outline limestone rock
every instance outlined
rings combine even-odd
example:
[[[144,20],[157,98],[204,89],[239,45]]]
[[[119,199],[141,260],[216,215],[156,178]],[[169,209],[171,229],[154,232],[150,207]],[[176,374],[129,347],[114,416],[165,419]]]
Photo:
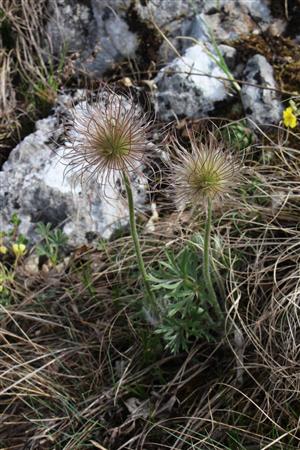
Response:
[[[254,85],[265,85],[271,88],[276,88],[276,83],[274,78],[273,69],[264,56],[257,54],[248,60],[244,73],[244,79],[255,86],[245,84],[242,86],[241,95],[242,101],[246,115],[252,119],[256,124],[278,124],[281,118],[282,112],[282,106],[279,100],[278,95],[275,91],[267,89],[263,89]]]
[[[106,70],[111,69],[114,64],[129,57],[133,57],[138,46],[138,40],[136,35],[128,29],[129,27],[124,17],[129,6],[129,2],[118,0],[108,0],[104,2],[101,0],[92,0],[90,3],[71,0],[51,0],[49,10],[50,19],[48,21],[46,28],[46,33],[51,43],[51,47],[58,58],[65,52],[78,52],[78,57],[76,63],[77,68],[86,72],[92,77],[97,77],[102,75]]]
[[[188,48],[184,53],[182,58],[178,57],[162,69],[154,80],[157,87],[157,91],[155,95],[155,105],[158,115],[164,120],[174,119],[174,117],[190,117],[195,118],[204,116],[215,108],[217,102],[228,99],[230,96],[229,88],[223,80],[218,79],[218,77],[226,77],[224,73],[209,55],[203,46],[199,45],[195,45]]]
[[[202,12],[207,24],[214,34],[217,40],[221,41],[225,41],[237,39],[239,36],[251,33],[257,34],[267,29],[272,20],[267,0],[220,0],[217,2],[213,2],[210,0],[205,0],[204,6]]]

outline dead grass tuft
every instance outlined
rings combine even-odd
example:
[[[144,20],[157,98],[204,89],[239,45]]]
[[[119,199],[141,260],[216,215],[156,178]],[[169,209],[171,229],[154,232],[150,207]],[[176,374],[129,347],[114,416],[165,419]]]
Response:
[[[5,147],[5,141],[7,140],[19,129],[20,125],[16,112],[16,93],[12,84],[12,81],[14,73],[14,63],[10,52],[1,49],[0,52],[0,113],[0,149]]]
[[[0,55],[1,76],[0,93],[0,105],[1,109],[0,122],[0,138],[1,160],[4,160],[11,146],[31,129],[36,118],[46,113],[55,101],[59,85],[60,72],[57,68],[60,62],[54,60],[45,49],[47,45],[47,35],[45,37],[43,24],[46,19],[47,0],[3,0],[0,9],[0,41],[3,45]]]

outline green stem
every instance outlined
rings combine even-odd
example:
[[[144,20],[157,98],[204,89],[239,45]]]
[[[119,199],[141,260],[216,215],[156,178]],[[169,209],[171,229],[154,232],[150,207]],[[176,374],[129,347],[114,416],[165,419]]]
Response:
[[[141,250],[136,224],[134,203],[132,191],[130,181],[128,177],[124,171],[123,173],[123,177],[125,185],[127,195],[129,211],[131,234],[134,244],[139,270],[143,280],[145,290],[147,295],[147,299],[152,310],[154,313],[156,309],[156,304],[154,295],[151,289],[147,278],[147,274],[144,263],[142,255]]]
[[[214,308],[219,318],[223,320],[223,313],[219,304],[213,285],[211,277],[210,258],[210,245],[211,235],[212,213],[212,204],[211,199],[208,199],[207,208],[207,215],[205,227],[204,245],[203,266],[203,275],[206,285],[209,296],[210,302]]]

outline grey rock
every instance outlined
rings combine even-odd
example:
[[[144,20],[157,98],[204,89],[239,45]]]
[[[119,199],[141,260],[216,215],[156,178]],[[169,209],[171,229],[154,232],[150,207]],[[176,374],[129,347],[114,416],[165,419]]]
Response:
[[[107,70],[112,68],[114,64],[126,58],[133,57],[138,46],[138,41],[136,36],[130,31],[125,21],[113,11],[108,10],[104,20],[102,18],[102,25],[99,25],[97,35],[95,41],[95,45],[91,51],[87,51],[83,54],[81,62],[81,67],[91,75],[95,77],[102,75]]]
[[[188,36],[202,42],[209,42],[211,41],[210,37],[210,33],[207,24],[206,17],[205,15],[201,13],[193,17],[193,19],[191,20],[189,29],[187,30]]]
[[[228,31],[231,25],[232,31],[232,36],[242,34],[246,31],[253,31],[254,29],[258,29],[256,21],[260,21],[260,26],[271,22],[272,18],[270,13],[268,0],[149,0],[147,1],[135,0],[135,8],[140,19],[146,23],[150,23],[154,21],[156,25],[162,28],[164,32],[168,30],[169,25],[178,20],[190,19],[202,13],[206,20],[210,22],[210,17],[219,15],[221,29],[223,24]],[[249,30],[245,29],[245,18],[247,18],[246,25],[249,26]]]
[[[224,81],[220,80],[215,77],[226,77],[224,73],[208,54],[202,45],[194,45],[186,50],[182,58],[178,57],[160,71],[154,80],[158,90],[155,94],[155,106],[158,116],[164,120],[168,120],[183,116],[196,118],[204,116],[215,108],[217,102],[225,100],[231,96],[228,87]]]
[[[241,96],[243,105],[246,115],[252,119],[256,124],[278,124],[281,118],[282,110],[282,106],[275,91],[267,89],[263,89],[255,86],[243,84],[241,91]],[[274,78],[273,69],[264,56],[257,54],[248,60],[244,73],[244,80],[255,85],[265,85],[271,88],[276,88],[276,83]]]
[[[117,180],[115,186],[108,186],[103,196],[96,182],[87,183],[84,186],[74,183],[74,177],[66,172],[66,167],[63,157],[67,148],[67,143],[55,149],[54,141],[60,132],[57,131],[58,126],[56,117],[51,116],[36,123],[36,131],[25,138],[12,152],[0,172],[0,183],[1,187],[0,196],[1,216],[0,231],[8,231],[11,227],[9,223],[13,213],[17,213],[21,220],[20,230],[33,244],[37,238],[35,231],[37,222],[50,223],[55,227],[59,227],[68,235],[70,248],[89,242],[93,238],[108,238],[119,226],[128,224],[128,214],[125,200],[120,193],[121,183]],[[141,176],[136,175],[133,181],[136,204],[141,207],[144,203],[145,197],[145,179]]]
[[[50,18],[46,27],[46,33],[51,43],[51,50],[58,56],[62,54],[65,49],[68,52],[77,52],[78,56],[76,63],[77,68],[86,72],[92,77],[96,77],[102,75],[107,70],[112,68],[113,64],[119,62],[125,58],[133,57],[138,46],[138,39],[136,35],[129,30],[129,26],[125,20],[125,16],[130,3],[131,2],[119,0],[107,0],[104,2],[101,0],[93,0],[89,3],[82,3],[78,1],[70,0],[51,0],[50,5]]]
[[[241,7],[248,10],[251,17],[257,20],[261,21],[261,23],[271,23],[272,19],[269,7],[270,2],[267,0],[239,0]]]
[[[179,19],[183,19],[186,17],[190,17],[202,11],[204,0],[147,0],[145,1],[137,0],[135,6],[139,18],[146,23],[156,22],[154,23],[165,31],[167,31],[170,23]]]
[[[69,52],[81,52],[85,47],[88,34],[92,34],[89,30],[95,30],[96,26],[95,19],[93,18],[92,11],[88,5],[70,0],[50,0],[49,4],[48,21],[46,25],[46,34],[49,40],[51,46],[49,51],[58,56],[65,50]]]
[[[218,41],[225,41],[237,39],[241,35],[252,33],[259,34],[262,30],[265,31],[272,20],[271,14],[268,5],[268,0],[219,0],[217,1],[205,0],[202,12],[207,24]]]
[[[271,16],[269,8],[269,0],[218,0],[214,1],[210,0],[204,0],[203,9],[203,13],[210,15],[223,12],[227,13],[235,10],[237,14],[238,13],[242,12],[243,14],[247,13],[253,18],[268,23],[271,21]]]

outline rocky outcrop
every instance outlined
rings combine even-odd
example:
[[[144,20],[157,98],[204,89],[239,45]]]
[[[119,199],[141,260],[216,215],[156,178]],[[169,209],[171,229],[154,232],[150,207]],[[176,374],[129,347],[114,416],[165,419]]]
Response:
[[[66,53],[74,53],[75,68],[92,77],[98,77],[118,63],[129,58],[136,58],[140,56],[139,46],[147,30],[149,35],[148,41],[141,44],[151,46],[155,40],[161,39],[161,47],[157,53],[158,61],[170,62],[171,52],[168,42],[162,38],[162,34],[166,36],[169,42],[180,51],[185,47],[182,40],[177,40],[178,36],[191,36],[197,38],[191,30],[191,24],[200,13],[219,43],[225,40],[235,39],[248,33],[259,33],[267,28],[272,21],[267,0],[235,0],[227,1],[195,0],[191,2],[186,0],[73,0],[49,0],[48,20],[46,26],[46,35],[50,44],[50,51],[60,58]]]

